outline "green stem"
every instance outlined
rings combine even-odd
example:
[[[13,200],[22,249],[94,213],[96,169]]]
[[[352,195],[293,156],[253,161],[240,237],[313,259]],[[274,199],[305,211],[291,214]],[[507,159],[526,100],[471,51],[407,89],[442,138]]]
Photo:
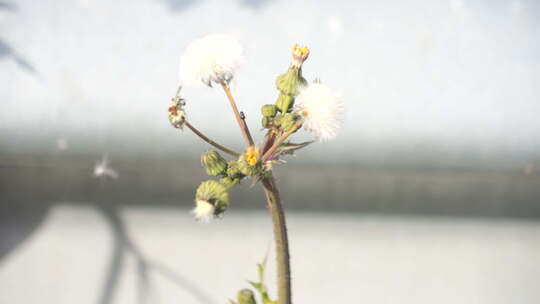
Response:
[[[285,216],[278,189],[276,185],[274,177],[271,175],[262,179],[262,182],[266,196],[269,210],[271,214],[273,225],[276,251],[278,286],[278,295],[277,304],[291,304],[291,286],[290,263],[289,248]]]

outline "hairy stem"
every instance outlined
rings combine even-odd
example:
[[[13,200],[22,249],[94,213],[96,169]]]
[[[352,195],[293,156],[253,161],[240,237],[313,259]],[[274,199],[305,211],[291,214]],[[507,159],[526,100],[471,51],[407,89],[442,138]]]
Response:
[[[289,249],[287,231],[285,217],[278,189],[276,185],[274,177],[271,175],[262,179],[262,182],[266,196],[269,210],[271,214],[273,225],[276,251],[278,286],[278,295],[277,304],[291,304],[291,286],[290,263]]]
[[[249,130],[249,129],[245,121],[245,117],[239,113],[235,100],[232,95],[231,91],[229,87],[226,83],[222,82],[221,84],[225,92],[233,110],[236,120],[239,125],[243,135],[248,145],[249,146],[253,146],[254,142]]]
[[[235,157],[239,157],[241,155],[240,154],[217,143],[206,136],[192,125],[189,122],[185,121],[185,125],[194,133],[202,139],[209,144],[222,151]]]

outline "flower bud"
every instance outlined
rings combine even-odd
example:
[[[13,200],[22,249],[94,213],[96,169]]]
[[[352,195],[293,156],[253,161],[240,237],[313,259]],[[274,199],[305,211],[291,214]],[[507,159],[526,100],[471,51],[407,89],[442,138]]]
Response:
[[[232,161],[228,163],[227,171],[226,172],[227,176],[231,178],[232,179],[240,179],[244,177],[244,174],[240,171],[238,162],[236,161]]]
[[[298,95],[299,91],[299,86],[303,86],[308,82],[301,76],[301,69],[294,67],[290,67],[286,73],[279,76],[276,80],[276,85],[277,89],[281,91],[282,93],[287,95],[294,96]]]
[[[276,102],[276,108],[282,113],[286,113],[292,108],[294,101],[294,97],[289,95],[284,94],[280,94]]]
[[[294,113],[289,113],[282,115],[280,122],[280,128],[286,132],[287,132],[293,128],[294,128],[300,116]]]
[[[277,111],[277,109],[275,105],[271,104],[267,104],[267,105],[262,106],[261,111],[263,116],[266,117],[273,117],[276,115]]]
[[[226,187],[222,184],[213,180],[209,180],[200,184],[196,192],[196,207],[193,212],[198,220],[207,220],[220,215],[226,210],[229,205],[229,195]]]
[[[262,126],[263,128],[267,128],[271,127],[272,123],[272,118],[270,117],[263,117],[261,121]]]
[[[227,187],[227,188],[231,188],[239,184],[241,180],[241,178],[239,177],[234,178],[227,176],[220,179],[220,183],[221,183]]]
[[[309,49],[306,47],[297,44],[293,46],[292,51],[292,55],[293,61],[292,65],[296,67],[301,67],[303,63],[308,57],[310,53]]]
[[[259,164],[259,152],[255,147],[251,146],[247,148],[245,153],[241,155],[238,162],[238,168],[242,174],[248,176],[252,176],[257,175],[260,171],[260,166],[256,166]]]
[[[201,156],[201,164],[205,169],[208,175],[212,176],[216,176],[224,174],[227,168],[227,163],[225,159],[217,152],[212,150],[207,153]]]
[[[237,303],[240,304],[256,304],[256,302],[253,291],[252,291],[248,289],[243,289],[239,291],[237,297]]]

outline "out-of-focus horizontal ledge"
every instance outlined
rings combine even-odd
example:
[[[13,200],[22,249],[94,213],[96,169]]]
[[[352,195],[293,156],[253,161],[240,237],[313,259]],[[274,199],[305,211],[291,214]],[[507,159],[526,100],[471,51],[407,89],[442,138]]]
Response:
[[[412,214],[496,216],[540,218],[540,176],[533,172],[528,174],[518,171],[494,171],[490,172],[474,170],[370,169],[354,167],[334,167],[326,165],[296,165],[292,163],[277,167],[275,171],[286,208],[313,211],[360,212]],[[116,159],[110,164],[119,174],[119,179],[99,180],[93,176],[94,160],[82,159],[67,159],[5,158],[0,160],[0,198],[3,205],[17,205],[29,207],[38,204],[52,204],[60,202],[152,205],[174,205],[186,207],[191,205],[197,185],[208,178],[196,160],[136,160]],[[262,191],[258,185],[250,189],[250,181],[246,180],[243,185],[231,191],[232,208],[265,208]]]

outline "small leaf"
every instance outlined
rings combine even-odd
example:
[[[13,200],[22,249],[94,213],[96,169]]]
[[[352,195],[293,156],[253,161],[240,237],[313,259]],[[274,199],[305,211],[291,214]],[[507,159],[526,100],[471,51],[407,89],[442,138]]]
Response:
[[[295,143],[287,142],[283,144],[277,149],[278,153],[276,154],[286,154],[293,155],[295,151],[303,148],[314,142],[315,141],[309,141],[305,142],[296,144]]]

